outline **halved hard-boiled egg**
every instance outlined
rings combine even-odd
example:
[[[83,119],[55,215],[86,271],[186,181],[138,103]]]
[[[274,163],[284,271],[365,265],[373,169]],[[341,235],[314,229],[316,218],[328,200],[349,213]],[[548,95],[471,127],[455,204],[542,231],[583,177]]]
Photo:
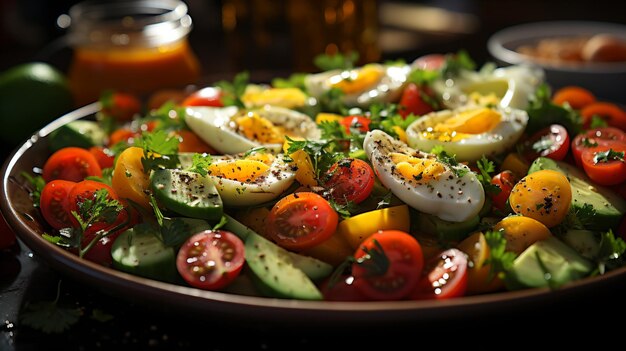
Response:
[[[469,219],[477,215],[484,204],[485,196],[483,188],[473,172],[464,164],[453,165],[440,161],[435,155],[416,150],[380,130],[374,130],[367,133],[364,142],[364,149],[372,165],[382,184],[408,205],[419,211],[434,215],[446,221],[461,222]]]
[[[433,88],[441,98],[445,106],[452,109],[471,104],[477,104],[524,109],[528,106],[529,100],[541,83],[545,82],[545,73],[541,68],[528,65],[515,65],[511,66],[492,69],[485,69],[480,71],[462,70],[456,77],[436,80],[433,84]]]
[[[444,110],[430,113],[419,118],[406,128],[407,143],[410,147],[425,151],[429,151],[438,145],[442,145],[445,151],[451,154],[455,154],[457,160],[471,162],[480,159],[482,155],[491,156],[502,153],[512,147],[520,138],[523,133],[528,121],[528,116],[525,110],[506,108],[493,108],[473,106],[451,110]]]
[[[283,154],[276,155],[265,152],[249,152],[244,154],[212,156],[207,175],[213,182],[225,206],[235,207],[256,205],[273,200],[288,189],[295,181],[295,173],[292,166],[284,161]],[[193,154],[187,153],[179,155],[182,168],[191,166]]]
[[[242,109],[232,106],[222,108],[210,107],[189,107],[185,110],[186,114],[186,122],[190,129],[216,150],[224,154],[235,154],[244,152],[252,148],[262,146],[272,152],[280,152],[286,135],[294,138],[319,139],[321,132],[313,120],[307,115],[294,110],[276,106],[267,105],[254,109]]]
[[[389,102],[396,101],[400,97],[404,85],[411,70],[410,65],[386,65],[373,63],[365,65],[361,67],[345,70],[334,70],[313,74],[307,75],[305,79],[305,86],[309,94],[318,99],[330,90],[334,88],[340,89],[344,94],[342,98],[344,103],[349,106],[353,106],[364,107],[375,102]]]

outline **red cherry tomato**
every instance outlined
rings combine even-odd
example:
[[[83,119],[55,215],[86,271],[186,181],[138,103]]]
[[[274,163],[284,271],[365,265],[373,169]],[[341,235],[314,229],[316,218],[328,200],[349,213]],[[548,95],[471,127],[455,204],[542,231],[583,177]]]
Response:
[[[416,116],[420,116],[434,111],[434,107],[430,104],[434,101],[434,95],[431,89],[426,86],[419,86],[414,83],[409,83],[403,91],[398,107],[398,113],[404,118],[411,114]]]
[[[215,290],[223,288],[235,279],[240,273],[245,261],[244,256],[244,245],[241,239],[230,232],[221,230],[213,231],[207,230],[192,236],[182,245],[177,254],[176,265],[179,273],[188,284],[194,287],[207,290]]]
[[[52,180],[46,184],[42,190],[40,198],[40,210],[45,221],[52,227],[56,229],[68,228],[73,226],[75,222],[70,212],[69,194],[76,184],[75,182],[63,180]]]
[[[439,70],[443,66],[446,61],[445,55],[441,54],[428,54],[422,56],[418,58],[412,63],[412,67],[424,70]]]
[[[464,296],[467,288],[467,277],[468,259],[465,253],[455,248],[450,248],[431,258],[424,268],[424,274],[417,286],[411,295],[411,299],[443,299]]]
[[[320,290],[324,296],[324,300],[331,301],[367,301],[368,299],[361,293],[354,283],[355,279],[352,275],[344,275],[335,283],[333,285],[329,285],[329,279],[325,280],[320,286]]]
[[[599,184],[604,185],[616,185],[626,181],[626,163],[625,159],[626,147],[626,142],[615,141],[611,141],[596,147],[588,148],[583,151],[581,158],[584,170],[591,180]]]
[[[514,186],[518,180],[514,173],[508,170],[506,170],[497,174],[492,178],[491,183],[497,186],[501,191],[497,194],[491,196],[492,202],[494,207],[499,210],[505,210],[507,207],[507,202],[510,194]]]
[[[271,239],[281,246],[288,249],[298,251],[311,248],[319,244],[327,239],[335,232],[338,222],[338,215],[326,199],[316,193],[310,192],[298,192],[287,195],[276,203],[271,210],[266,220],[267,228],[266,234]]]
[[[184,106],[201,106],[222,107],[224,106],[222,100],[222,94],[220,89],[212,87],[206,87],[195,92],[190,95],[184,99],[181,105]]]
[[[579,134],[572,140],[571,148],[573,157],[576,163],[580,167],[582,167],[581,157],[583,151],[587,148],[593,147],[606,144],[606,141],[622,141],[626,142],[626,133],[617,128],[611,127],[601,127],[599,128],[595,128]]]
[[[92,223],[84,232],[81,247],[84,249],[89,243],[95,239],[99,231],[104,230],[108,231],[113,230],[115,231],[98,240],[96,244],[92,247],[87,252],[83,257],[94,262],[107,266],[111,264],[112,260],[111,255],[111,247],[115,238],[124,230],[129,227],[129,213],[125,210],[121,210],[113,222],[108,222],[103,219]],[[69,206],[70,211],[74,211],[80,215],[80,208],[84,205],[86,201],[94,200],[98,190],[103,189],[107,190],[109,199],[119,200],[114,190],[106,184],[90,180],[84,180],[76,184],[68,196]],[[74,221],[74,226],[78,226],[77,221],[72,217]],[[88,218],[83,218],[84,221],[88,221]],[[114,229],[119,227],[116,231]]]
[[[135,96],[131,94],[117,91],[119,92],[107,93],[100,99],[102,106],[101,112],[108,116],[113,117],[116,121],[124,122],[132,120],[134,116],[141,112],[141,101]]]
[[[562,126],[557,124],[553,124],[548,127],[542,129],[533,134],[529,139],[524,142],[524,156],[530,163],[538,157],[547,157],[556,160],[563,160],[567,154],[570,146],[570,139],[566,129]]]
[[[354,115],[344,117],[340,120],[340,124],[343,125],[347,133],[347,134],[351,134],[351,130],[354,129],[358,130],[363,133],[369,131],[369,127],[371,120],[364,116]]]
[[[366,162],[360,159],[347,158],[337,162],[330,167],[323,180],[323,184],[328,190],[329,196],[336,202],[340,204],[345,204],[349,202],[359,203],[368,198],[373,189],[375,181],[375,174],[371,166]]]
[[[76,147],[66,147],[57,151],[50,156],[44,165],[42,176],[46,182],[59,179],[77,182],[81,181],[88,176],[102,176],[102,172],[97,160],[88,150]]]
[[[114,164],[115,157],[110,150],[101,146],[94,146],[88,149],[89,152],[94,155],[101,169],[108,168],[112,168]]]
[[[363,295],[372,300],[398,300],[406,297],[416,286],[422,273],[424,262],[424,257],[421,246],[415,238],[406,232],[395,230],[384,230],[371,235],[364,240],[353,256],[358,261],[352,264],[352,273],[355,279],[356,286]]]

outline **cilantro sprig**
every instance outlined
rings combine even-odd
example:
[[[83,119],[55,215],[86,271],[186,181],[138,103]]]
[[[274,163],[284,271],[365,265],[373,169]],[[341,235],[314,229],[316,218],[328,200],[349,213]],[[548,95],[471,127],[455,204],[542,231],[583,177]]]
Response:
[[[224,80],[219,81],[215,85],[221,89],[222,95],[222,101],[225,106],[237,106],[243,109],[245,106],[241,99],[249,83],[250,75],[248,71],[244,71],[236,74],[232,82]]]
[[[156,130],[152,132],[143,132],[140,138],[135,139],[135,146],[139,147],[144,149],[144,156],[141,161],[145,172],[147,173],[151,170],[174,168],[178,167],[179,161],[177,154],[180,141],[176,136],[171,135],[163,130]]]
[[[317,67],[323,71],[338,69],[350,69],[354,67],[359,58],[359,53],[355,51],[351,51],[345,54],[337,53],[333,55],[323,54],[318,55],[314,57],[314,63]]]
[[[487,194],[496,195],[500,193],[502,189],[496,185],[491,183],[492,178],[491,174],[495,172],[496,169],[495,164],[484,155],[483,154],[481,158],[477,161],[476,165],[479,171],[477,178],[482,185],[484,190]]]
[[[314,171],[317,178],[320,178],[320,175],[327,171],[334,163],[345,157],[344,153],[334,150],[338,147],[335,141],[322,139],[320,140],[294,140],[287,136],[288,148],[286,154],[289,155],[299,150],[302,150],[308,154],[311,159]],[[286,162],[293,161],[288,156],[284,158]]]
[[[34,207],[39,207],[40,201],[41,193],[46,183],[42,176],[32,176],[26,172],[22,172],[21,174],[31,186],[30,191],[29,189],[29,194],[32,200]]]
[[[61,280],[57,285],[57,291],[55,299],[50,301],[27,302],[23,310],[20,315],[20,322],[34,329],[48,334],[55,333],[60,333],[68,329],[78,321],[82,315],[81,309],[77,307],[66,307],[58,305],[61,294]]]
[[[82,198],[77,202],[78,210],[70,212],[76,220],[79,226],[63,228],[59,230],[59,235],[42,234],[42,237],[46,240],[57,245],[68,248],[78,248],[78,253],[79,257],[84,257],[86,253],[92,249],[99,240],[125,227],[128,223],[128,217],[124,220],[112,227],[96,231],[92,240],[83,246],[84,233],[98,223],[114,224],[122,211],[129,211],[119,201],[109,197],[108,189],[102,188],[95,191],[90,197]]]
[[[506,244],[507,242],[502,231],[487,230],[484,234],[488,247],[489,245],[490,254],[489,258],[484,263],[490,265],[489,280],[491,280],[496,277],[503,278],[506,273],[511,269],[516,258],[516,253],[506,250]]]

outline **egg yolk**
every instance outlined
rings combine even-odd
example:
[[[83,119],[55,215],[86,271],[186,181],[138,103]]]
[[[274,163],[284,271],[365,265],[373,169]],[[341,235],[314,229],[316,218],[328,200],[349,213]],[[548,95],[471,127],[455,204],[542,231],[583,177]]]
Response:
[[[252,160],[243,159],[226,162],[212,163],[208,168],[209,175],[216,176],[242,182],[252,182],[267,172],[270,167],[266,164],[260,161]]]
[[[287,108],[297,108],[305,105],[306,100],[306,96],[302,90],[295,88],[272,88],[270,89],[255,91],[247,90],[241,98],[242,102],[247,106],[262,106],[268,104],[275,106],[279,106]]]
[[[404,154],[398,153],[390,153],[391,160],[395,165],[396,171],[406,178],[421,181],[427,181],[437,179],[445,170],[445,166],[435,159],[428,159],[418,158]]]
[[[249,139],[259,141],[257,142],[274,144],[278,143],[282,144],[284,141],[284,130],[276,126],[270,121],[262,117],[258,113],[252,112],[248,112],[244,116],[236,117],[235,121],[238,127],[239,132]]]
[[[474,135],[488,132],[495,128],[501,121],[501,117],[500,113],[492,109],[486,108],[480,108],[461,112],[447,119],[443,122],[438,124],[422,133],[425,138],[430,139],[435,139],[441,141],[456,141],[464,139]]]
[[[361,92],[376,85],[382,77],[384,73],[380,67],[372,65],[366,65],[361,68],[343,72],[340,74],[330,78],[330,84],[332,88],[338,88],[347,94],[351,94]]]
[[[269,166],[273,163],[275,157],[271,153],[265,152],[253,151],[244,158],[247,160],[252,160],[261,162]]]

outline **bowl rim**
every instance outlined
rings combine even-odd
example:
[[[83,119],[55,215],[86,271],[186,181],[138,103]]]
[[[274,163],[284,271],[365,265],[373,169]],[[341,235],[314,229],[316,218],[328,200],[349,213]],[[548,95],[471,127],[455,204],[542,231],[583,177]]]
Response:
[[[554,302],[563,297],[584,293],[591,294],[600,286],[608,285],[626,277],[626,268],[621,268],[598,276],[590,277],[564,285],[555,290],[548,288],[538,288],[490,293],[443,300],[343,302],[294,300],[244,295],[215,291],[205,291],[190,287],[152,280],[123,272],[82,259],[70,252],[45,240],[41,235],[26,223],[35,220],[19,213],[11,200],[17,191],[27,191],[16,183],[16,167],[27,152],[57,128],[71,121],[92,116],[100,109],[99,103],[93,103],[69,113],[48,124],[15,149],[5,161],[1,171],[2,181],[0,185],[0,208],[9,225],[16,233],[19,239],[37,256],[50,266],[106,293],[144,303],[154,303],[156,309],[169,308],[178,312],[185,311],[211,318],[218,315],[246,323],[263,322],[321,324],[325,326],[347,323],[364,324],[387,322],[401,323],[437,320],[443,318],[456,318],[469,313],[489,313],[509,308],[532,305],[541,302]]]
[[[524,23],[504,28],[493,33],[487,40],[487,50],[495,59],[507,64],[515,64],[528,63],[539,66],[548,70],[559,71],[571,73],[586,74],[609,73],[607,74],[626,73],[626,62],[606,62],[598,63],[562,64],[533,60],[526,55],[522,54],[506,46],[512,42],[519,42],[536,41],[547,37],[562,36],[572,36],[605,33],[619,36],[626,40],[626,25],[612,22],[569,20],[560,20],[558,21],[544,21]]]

